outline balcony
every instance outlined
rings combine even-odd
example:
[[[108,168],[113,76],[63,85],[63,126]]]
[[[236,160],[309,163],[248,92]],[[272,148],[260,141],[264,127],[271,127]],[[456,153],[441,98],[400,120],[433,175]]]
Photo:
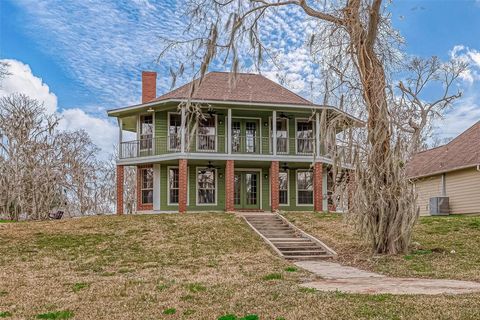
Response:
[[[181,139],[180,135],[172,135],[168,136],[158,136],[153,138],[123,142],[120,145],[119,155],[121,159],[126,159],[168,154],[181,152]],[[244,154],[273,155],[273,139],[268,137],[231,135],[231,154]],[[227,138],[223,135],[197,135],[192,137],[186,136],[185,153],[205,153],[228,154]],[[279,138],[277,140],[277,155],[304,156],[312,156],[315,148],[315,138]]]

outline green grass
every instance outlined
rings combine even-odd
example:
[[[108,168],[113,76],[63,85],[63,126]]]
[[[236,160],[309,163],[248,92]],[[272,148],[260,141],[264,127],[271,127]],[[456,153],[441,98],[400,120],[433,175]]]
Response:
[[[256,319],[368,319],[479,319],[480,294],[420,296],[361,295],[338,292],[324,292],[301,287],[302,283],[319,279],[279,257],[239,218],[229,214],[211,213],[181,215],[99,216],[57,221],[14,223],[2,225],[0,251],[0,310],[11,313],[14,319],[36,319],[40,313],[47,319],[134,319],[217,319],[229,314],[236,319]],[[480,281],[478,270],[480,251],[478,244],[480,233],[478,226],[479,217],[448,217],[444,219],[421,219],[415,229],[414,238],[415,244],[409,253],[396,256],[372,256],[367,245],[363,244],[353,232],[343,224],[340,215],[303,213],[285,215],[308,232],[317,236],[339,253],[338,262],[393,275],[464,279]],[[175,310],[175,314],[163,314],[167,310]]]
[[[4,311],[0,312],[0,318],[4,318],[11,317],[12,315],[12,313],[8,311]]]
[[[176,313],[176,309],[174,308],[167,308],[169,309],[165,309],[162,313],[166,315],[172,315]]]
[[[278,273],[270,273],[272,274],[265,275],[263,278],[263,280],[269,281],[272,280],[281,280],[283,278],[282,274]]]

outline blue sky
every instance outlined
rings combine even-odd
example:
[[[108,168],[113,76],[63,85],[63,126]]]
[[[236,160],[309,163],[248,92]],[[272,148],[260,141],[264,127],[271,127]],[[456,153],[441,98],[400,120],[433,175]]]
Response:
[[[0,59],[14,60],[21,79],[11,87],[22,85],[29,94],[38,90],[38,97],[47,97],[52,110],[64,117],[63,126],[67,128],[85,128],[91,135],[94,141],[107,151],[116,139],[115,121],[106,118],[105,110],[139,102],[140,96],[140,70],[154,70],[159,72],[158,93],[166,92],[170,85],[168,66],[176,61],[176,56],[168,56],[158,64],[156,59],[161,47],[157,35],[181,36],[183,21],[177,17],[181,3],[173,0],[160,1],[146,0],[61,1],[49,0],[0,0]],[[448,59],[455,47],[455,54],[468,60],[471,65],[470,78],[462,82],[461,87],[465,95],[446,116],[446,120],[438,123],[438,134],[452,137],[480,119],[480,13],[480,0],[437,0],[411,1],[394,1],[390,8],[394,25],[406,39],[405,51],[409,54],[427,57],[435,54],[443,59]],[[280,12],[279,17],[271,17],[267,21],[277,44],[286,43],[283,67],[292,77],[288,87],[300,93],[304,93],[306,69],[302,69],[302,62],[307,54],[301,47],[305,39],[296,25],[297,13]]]

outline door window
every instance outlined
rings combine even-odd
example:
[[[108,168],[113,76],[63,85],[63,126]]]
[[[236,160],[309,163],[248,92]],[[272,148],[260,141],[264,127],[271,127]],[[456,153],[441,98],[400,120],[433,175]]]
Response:
[[[313,141],[314,135],[312,122],[305,120],[298,120],[297,123],[297,133],[296,131],[297,137],[297,153],[306,153],[308,154],[313,153]]]
[[[150,149],[152,148],[153,128],[153,115],[144,115],[140,116],[140,146],[141,150]]]

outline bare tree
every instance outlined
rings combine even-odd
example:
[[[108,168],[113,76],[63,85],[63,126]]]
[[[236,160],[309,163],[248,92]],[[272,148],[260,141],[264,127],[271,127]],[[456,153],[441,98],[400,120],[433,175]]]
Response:
[[[159,57],[170,50],[181,51],[185,58],[177,68],[176,75],[182,74],[187,66],[192,66],[194,75],[201,80],[213,61],[220,61],[229,66],[234,73],[238,72],[240,50],[245,47],[258,69],[268,51],[261,36],[261,24],[267,13],[284,6],[300,8],[306,18],[317,21],[317,29],[309,42],[313,55],[322,53],[324,69],[336,71],[338,90],[347,90],[339,94],[340,103],[351,96],[367,119],[365,152],[356,156],[355,180],[353,194],[353,217],[360,232],[370,240],[374,251],[380,253],[397,253],[407,250],[413,225],[418,214],[415,204],[413,191],[406,179],[402,163],[407,141],[394,135],[393,122],[389,112],[389,99],[387,90],[390,81],[388,69],[399,58],[395,47],[399,40],[398,34],[391,28],[388,14],[382,9],[382,0],[352,0],[309,3],[305,0],[291,0],[279,1],[257,0],[244,1],[238,0],[190,0],[187,4],[189,18],[191,22],[186,31],[190,38],[167,41],[165,49]],[[317,39],[327,37],[328,42],[320,43]],[[340,119],[334,126],[341,124]]]
[[[414,58],[408,61],[404,69],[407,74],[405,81],[399,81],[393,94],[392,109],[392,113],[395,124],[399,127],[399,131],[407,135],[411,142],[407,154],[407,159],[420,150],[426,148],[426,140],[430,136],[432,129],[432,122],[437,119],[443,118],[443,115],[456,99],[460,98],[462,94],[460,90],[452,93],[455,90],[454,85],[456,81],[467,68],[467,63],[455,59],[444,63],[443,63],[435,56],[428,59]],[[432,94],[427,91],[432,89],[436,91],[441,91],[440,97],[429,98]]]
[[[55,114],[47,115],[42,104],[21,94],[14,94],[0,99],[0,151],[0,211],[16,221],[21,218],[32,219],[46,219],[51,210],[60,209],[71,215],[111,212],[113,205],[114,175],[105,170],[106,163],[97,159],[98,148],[93,144],[85,131],[66,132],[57,130],[59,119]]]
[[[9,65],[8,63],[4,61],[0,61],[0,80],[1,80],[10,74],[8,70],[9,69]]]

